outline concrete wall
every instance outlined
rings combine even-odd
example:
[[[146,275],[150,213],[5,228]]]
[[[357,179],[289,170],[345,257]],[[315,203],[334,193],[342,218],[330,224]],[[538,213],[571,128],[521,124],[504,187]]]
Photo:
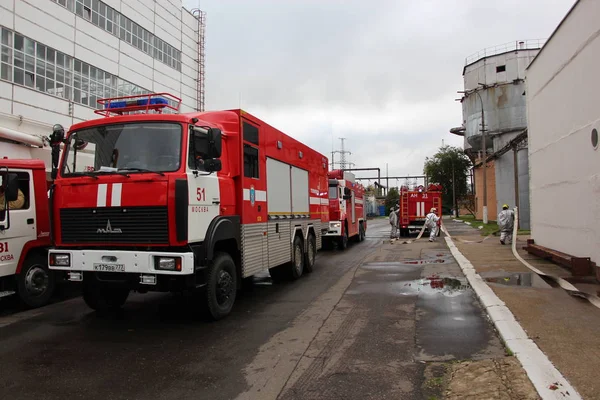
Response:
[[[181,112],[197,109],[196,81],[197,77],[197,20],[183,8],[180,0],[103,0],[13,0],[0,2],[0,28],[3,36],[0,66],[0,126],[34,134],[47,134],[54,123],[60,123],[67,127],[76,122],[99,117],[93,113],[97,98],[153,92],[167,92],[182,98]]]
[[[576,256],[589,257],[596,263],[600,262],[600,152],[591,145],[592,129],[600,130],[600,112],[597,95],[600,90],[600,75],[597,70],[600,60],[600,27],[596,19],[600,14],[600,2],[593,0],[581,0],[566,18],[527,70],[527,89],[529,132],[529,148],[532,236],[538,244]]]

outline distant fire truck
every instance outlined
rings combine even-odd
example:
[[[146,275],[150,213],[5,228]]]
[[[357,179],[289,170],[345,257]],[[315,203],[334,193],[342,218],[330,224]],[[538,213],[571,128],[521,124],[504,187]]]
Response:
[[[408,186],[402,186],[400,190],[400,205],[399,224],[401,237],[408,237],[411,229],[422,229],[426,216],[432,207],[437,208],[437,215],[441,217],[442,195],[442,186],[435,184],[428,184],[426,191],[424,185],[419,185],[411,190]]]
[[[346,249],[349,239],[353,239],[358,242],[364,240],[367,228],[367,224],[364,212],[364,187],[355,181],[355,176],[351,172],[339,170],[334,170],[329,172],[329,230],[323,235],[323,240],[325,247],[329,247],[333,242],[337,243],[339,248]]]
[[[268,269],[274,280],[297,279],[314,268],[316,255],[328,226],[327,181],[328,161],[325,156],[281,132],[247,112],[235,110],[178,114],[180,99],[165,93],[98,100],[104,108],[95,112],[106,117],[73,125],[68,132],[51,199],[54,218],[53,234],[55,246],[49,252],[49,265],[52,270],[64,271],[70,281],[82,281],[83,297],[88,306],[99,311],[121,307],[131,291],[192,291],[201,298],[201,305],[213,319],[221,319],[230,313],[243,279]],[[82,168],[78,153],[83,147],[96,154],[93,168]]]

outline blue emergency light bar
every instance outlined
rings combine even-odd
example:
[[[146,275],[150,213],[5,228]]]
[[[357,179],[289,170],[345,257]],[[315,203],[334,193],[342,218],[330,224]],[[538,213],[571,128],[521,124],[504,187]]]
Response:
[[[168,100],[164,98],[160,98],[142,99],[133,100],[125,101],[120,101],[108,103],[105,108],[116,109],[134,106],[145,106],[149,104],[152,105],[168,105]]]

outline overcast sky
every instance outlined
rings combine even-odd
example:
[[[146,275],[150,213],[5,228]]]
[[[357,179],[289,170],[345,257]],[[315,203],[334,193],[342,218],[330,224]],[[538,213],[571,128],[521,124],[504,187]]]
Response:
[[[466,57],[484,48],[518,40],[547,38],[576,0],[406,0],[341,1],[335,0],[182,0],[187,8],[199,7],[207,12],[206,53],[206,110],[237,108],[242,108],[325,154],[331,160],[332,143],[336,150],[340,148],[340,137],[346,137],[346,149],[352,152],[349,157],[356,167],[381,167],[383,175],[388,162],[390,176],[421,175],[425,157],[433,155],[443,143],[462,147],[463,139],[449,133],[449,128],[461,125],[462,114],[457,92],[462,89],[462,69]]]

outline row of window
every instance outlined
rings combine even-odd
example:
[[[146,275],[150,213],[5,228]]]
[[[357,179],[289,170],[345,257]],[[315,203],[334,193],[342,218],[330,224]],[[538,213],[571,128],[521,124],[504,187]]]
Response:
[[[150,91],[93,66],[3,27],[0,27],[0,79],[5,80],[72,101],[76,103],[95,108],[102,108],[96,101],[100,98],[146,94]],[[171,106],[175,104],[169,100]]]
[[[168,44],[117,11],[99,0],[51,0],[90,22],[95,25],[137,48],[143,52],[171,67],[181,72],[181,51]]]

